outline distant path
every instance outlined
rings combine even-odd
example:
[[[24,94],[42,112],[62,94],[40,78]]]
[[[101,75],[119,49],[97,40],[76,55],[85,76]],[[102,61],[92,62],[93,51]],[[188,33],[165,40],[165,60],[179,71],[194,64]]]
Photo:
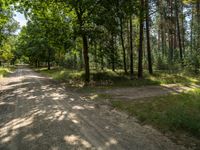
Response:
[[[103,92],[102,91],[99,93],[108,94],[106,95],[111,95],[113,99],[133,100],[136,99],[151,97],[160,96],[170,94],[176,94],[184,92],[188,92],[188,91],[193,89],[196,88],[200,88],[200,86],[198,85],[193,85],[185,86],[174,84],[167,84],[169,85],[153,86],[147,86],[137,87],[119,88],[109,89]]]
[[[0,150],[51,150],[96,149],[102,150],[106,149],[111,150],[171,150],[185,149],[181,146],[178,146],[170,141],[170,140],[154,129],[147,126],[142,126],[133,118],[128,119],[127,115],[118,112],[105,105],[101,105],[96,102],[85,99],[78,94],[70,92],[60,85],[56,84],[51,80],[38,74],[27,68],[19,67],[11,76],[1,81],[0,96]]]

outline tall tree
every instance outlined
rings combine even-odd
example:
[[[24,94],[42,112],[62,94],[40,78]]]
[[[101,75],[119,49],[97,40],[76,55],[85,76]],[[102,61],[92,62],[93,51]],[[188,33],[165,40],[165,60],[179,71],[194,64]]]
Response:
[[[124,72],[127,73],[127,69],[126,60],[126,52],[125,48],[124,39],[123,32],[124,34],[123,29],[123,21],[121,17],[120,20],[120,35],[122,47],[123,53],[123,60]]]
[[[140,8],[139,23],[139,31],[140,29],[139,34],[139,41],[138,56],[138,78],[142,78],[143,76],[143,34],[144,18],[144,0],[140,0]]]
[[[130,30],[130,77],[132,81],[134,75],[133,64],[133,31],[132,18],[132,14],[130,17],[130,26],[129,24]]]
[[[85,70],[85,80],[87,84],[90,80],[90,72],[89,59],[88,52],[89,54],[88,45],[88,37],[87,33],[89,32],[86,27],[86,24],[87,26],[89,22],[92,14],[94,13],[96,7],[100,1],[100,0],[97,1],[93,0],[71,0],[67,2],[70,8],[71,7],[74,11],[76,16],[78,27],[79,28],[78,31],[82,39],[83,47],[84,66]]]
[[[182,44],[181,40],[182,42],[181,37],[180,27],[179,18],[179,11],[178,7],[179,9],[178,5],[178,1],[176,0],[175,3],[175,7],[176,11],[175,9],[176,15],[176,20],[177,30],[179,45],[180,56],[180,60],[183,64],[183,55]]]
[[[150,39],[150,35],[149,22],[150,18],[149,20],[149,2],[150,1],[146,0],[145,4],[146,8],[146,31],[147,45],[147,49],[148,61],[148,65],[149,73],[152,74],[153,74],[152,64],[151,53]]]

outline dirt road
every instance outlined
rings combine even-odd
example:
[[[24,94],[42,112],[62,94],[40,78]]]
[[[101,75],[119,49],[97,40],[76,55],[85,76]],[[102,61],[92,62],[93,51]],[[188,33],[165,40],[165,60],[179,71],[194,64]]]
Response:
[[[157,131],[147,126],[142,126],[138,124],[136,119],[132,118],[128,118],[125,114],[112,110],[109,106],[97,104],[98,102],[91,101],[83,98],[77,93],[70,92],[60,85],[57,84],[53,81],[34,72],[30,69],[21,67],[8,77],[0,81],[0,150],[48,150],[97,149],[102,150],[106,149],[121,150],[168,150],[185,149],[181,146],[178,146],[170,141],[170,140]]]
[[[198,85],[190,85],[186,86],[175,84],[167,84],[169,85],[153,86],[147,86],[137,87],[119,88],[109,89],[105,91],[103,91],[104,94],[109,95],[111,96],[113,100],[119,100],[117,99],[124,100],[139,100],[137,99],[152,97],[165,95],[172,94],[179,94],[183,92],[187,92],[196,88],[200,88],[200,86]],[[102,91],[98,93],[101,93],[102,95]]]

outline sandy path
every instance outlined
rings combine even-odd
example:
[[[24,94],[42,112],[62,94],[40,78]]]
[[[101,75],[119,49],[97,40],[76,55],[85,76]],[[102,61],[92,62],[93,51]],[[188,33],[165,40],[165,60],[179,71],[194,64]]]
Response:
[[[29,69],[20,67],[9,78],[0,81],[0,98],[0,150],[47,150],[90,149],[111,149],[116,150],[120,149],[131,150],[168,150],[185,149],[181,146],[178,146],[173,143],[167,138],[157,131],[148,126],[142,126],[133,118],[129,118],[124,114],[111,109],[109,106],[99,104],[97,108],[97,102],[92,101],[82,98],[79,94],[70,92],[63,87],[54,83],[53,81],[36,73]]]
[[[200,88],[200,86],[198,85],[190,85],[186,86],[174,84],[167,84],[169,85],[153,86],[133,87],[123,88],[119,88],[109,89],[105,91],[104,90],[100,91],[97,91],[101,94],[106,94],[112,96],[112,99],[115,100],[119,99],[128,100],[132,100],[136,99],[152,97],[156,96],[160,96],[170,94],[178,94],[184,92],[188,92],[188,91],[196,88]]]

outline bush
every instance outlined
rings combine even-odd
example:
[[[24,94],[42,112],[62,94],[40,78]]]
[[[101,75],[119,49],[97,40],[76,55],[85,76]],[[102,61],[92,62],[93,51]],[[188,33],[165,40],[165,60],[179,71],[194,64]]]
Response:
[[[200,53],[199,51],[195,51],[191,54],[187,56],[189,57],[186,57],[185,62],[185,71],[191,73],[197,74],[199,73],[200,65]]]

